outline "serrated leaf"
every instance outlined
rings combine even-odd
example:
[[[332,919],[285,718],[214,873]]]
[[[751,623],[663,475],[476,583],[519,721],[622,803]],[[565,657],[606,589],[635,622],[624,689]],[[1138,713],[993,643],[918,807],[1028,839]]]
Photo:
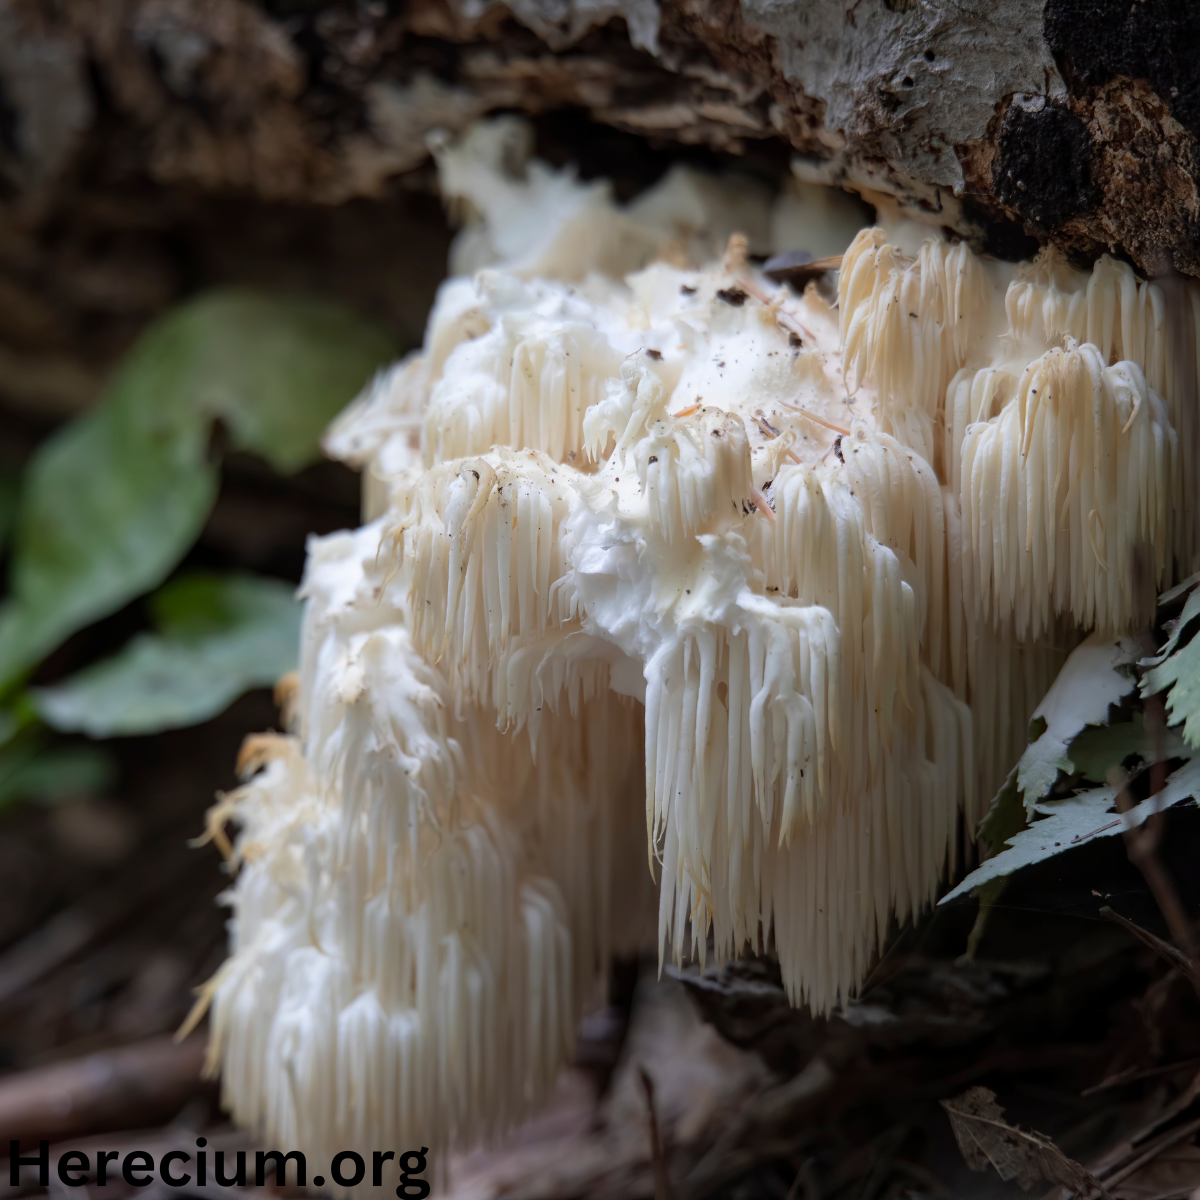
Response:
[[[208,451],[214,419],[223,420],[236,447],[258,453],[280,471],[294,471],[316,458],[321,429],[395,349],[388,338],[368,323],[335,305],[235,291],[210,294],[162,316],[144,333],[95,408],[44,443],[27,470],[16,526],[9,601],[0,608],[0,692],[67,636],[163,582],[198,535],[217,495],[218,470]]]
[[[1149,696],[1169,689],[1165,704],[1168,724],[1175,726],[1182,725],[1182,738],[1193,748],[1200,748],[1200,637],[1194,637],[1187,645],[1171,654],[1145,674],[1142,681],[1142,695]],[[1189,598],[1189,606],[1196,592]]]
[[[1168,640],[1161,649],[1158,655],[1144,659],[1139,665],[1145,667],[1157,665],[1166,659],[1175,649],[1181,637],[1195,619],[1200,616],[1200,588],[1195,588],[1189,595],[1179,617],[1167,625],[1170,634]],[[1164,602],[1173,595],[1169,592],[1159,599]],[[1143,695],[1154,694],[1143,687]]]
[[[1112,836],[1136,827],[1156,812],[1200,795],[1200,762],[1199,758],[1189,760],[1170,775],[1163,790],[1140,803],[1123,816],[1117,813],[1115,804],[1117,788],[1109,787],[1092,790],[1059,800],[1039,801],[1035,806],[1035,818],[1027,828],[1007,840],[1007,848],[985,861],[942,899],[943,903],[972,891],[989,882],[1098,838]]]
[[[45,721],[59,730],[82,732],[96,738],[141,735],[194,724],[214,717],[248,689],[270,685],[297,665],[301,609],[291,586],[275,580],[245,575],[195,575],[173,582],[155,597],[152,605],[159,619],[159,631],[134,638],[118,655],[84,670],[58,687],[35,690],[32,701]]]
[[[1068,753],[1068,745],[1085,726],[1106,722],[1110,708],[1135,688],[1136,681],[1132,668],[1140,654],[1132,638],[1101,637],[1093,633],[1073,651],[1034,713],[1033,720],[1042,730],[1022,755],[1017,767],[1017,788],[1023,795],[1027,813],[1031,814],[1036,803],[1052,789],[1060,770],[1073,774],[1075,767]]]

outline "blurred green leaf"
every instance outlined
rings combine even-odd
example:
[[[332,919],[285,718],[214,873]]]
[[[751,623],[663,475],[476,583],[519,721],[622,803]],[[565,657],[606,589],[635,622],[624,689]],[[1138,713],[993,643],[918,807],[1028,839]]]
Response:
[[[43,746],[34,741],[23,741],[0,748],[0,809],[24,800],[57,800],[68,796],[100,791],[111,785],[117,774],[116,761],[109,752],[100,747],[78,746]]]
[[[152,600],[159,631],[135,637],[118,655],[86,669],[57,687],[33,691],[33,702],[43,719],[58,730],[82,732],[97,738],[138,735],[195,724],[215,716],[249,688],[271,685],[297,664],[301,609],[290,584],[250,575],[203,575],[186,576],[165,587]]]
[[[170,399],[188,358],[186,328],[173,316],[146,335],[99,406],[44,443],[27,471],[18,518],[10,580],[11,599],[0,611],[0,688],[7,685],[75,630],[111,612],[163,580],[200,532],[218,490],[218,471],[207,455],[208,425],[201,414]]]
[[[316,458],[322,428],[395,349],[377,328],[334,304],[229,291],[206,295],[159,318],[140,338],[95,408],[43,444],[27,471],[17,517],[9,599],[0,609],[0,691],[5,689],[70,634],[161,583],[199,535],[220,485],[218,467],[208,450],[213,420],[224,421],[235,447],[261,454],[277,471],[295,471]]]
[[[319,459],[319,440],[327,425],[356,395],[377,368],[395,358],[398,346],[384,331],[341,305],[311,299],[270,297],[244,291],[226,291],[200,299],[186,309],[197,346],[197,361],[192,377],[192,404],[227,425],[235,448],[257,453],[282,475],[297,471]]]

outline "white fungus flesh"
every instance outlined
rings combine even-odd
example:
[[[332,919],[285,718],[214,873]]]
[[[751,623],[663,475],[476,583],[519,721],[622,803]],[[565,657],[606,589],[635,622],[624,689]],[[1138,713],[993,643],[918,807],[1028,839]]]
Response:
[[[611,955],[656,933],[660,959],[723,960],[749,949],[777,954],[790,1000],[827,1013],[855,993],[888,927],[928,904],[1025,741],[1028,718],[1072,646],[1091,629],[1112,635],[1145,621],[1156,588],[1196,567],[1192,496],[1200,292],[1144,282],[1107,256],[1083,273],[1049,252],[1015,269],[934,237],[909,258],[872,227],[846,246],[835,297],[811,284],[801,297],[772,286],[748,261],[736,226],[799,228],[795,194],[783,223],[754,189],[676,174],[637,206],[618,210],[606,190],[530,163],[520,129],[500,123],[437,150],[446,190],[470,219],[455,258],[475,270],[442,286],[422,349],[380,377],[329,433],[330,452],[363,469],[366,526],[312,542],[303,594],[308,601],[295,733],[254,743],[262,771],[216,813],[238,818],[232,955],[213,985],[213,1052],[234,1117],[279,1142],[330,1155],[349,1146],[463,1146],[497,1134],[544,1099]]]

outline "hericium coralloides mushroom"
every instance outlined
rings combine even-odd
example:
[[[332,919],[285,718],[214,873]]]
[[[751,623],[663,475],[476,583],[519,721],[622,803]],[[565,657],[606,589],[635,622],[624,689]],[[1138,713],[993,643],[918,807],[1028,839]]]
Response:
[[[939,235],[914,243],[912,228],[847,230],[835,297],[812,282],[801,297],[774,286],[750,263],[740,228],[772,226],[765,196],[679,171],[641,207],[617,208],[606,189],[532,163],[522,178],[510,172],[516,126],[494,123],[437,150],[444,185],[467,224],[420,349],[379,378],[328,434],[329,451],[363,470],[365,525],[312,542],[302,593],[308,602],[293,734],[253,740],[248,762],[261,770],[213,815],[237,820],[231,956],[212,986],[212,1061],[236,1120],[319,1155],[356,1145],[452,1147],[495,1136],[542,1101],[570,1051],[574,1026],[613,953],[656,935],[660,959],[724,960],[745,950],[776,953],[791,1001],[827,1013],[855,993],[887,927],[929,904],[954,863],[960,822],[969,834],[1025,742],[1028,718],[1070,649],[1089,630],[1124,631],[1148,620],[1156,587],[1196,567],[1194,413],[1200,294],[1192,284],[1167,293],[1108,256],[1081,272],[1048,248],[1029,264],[999,264]]]

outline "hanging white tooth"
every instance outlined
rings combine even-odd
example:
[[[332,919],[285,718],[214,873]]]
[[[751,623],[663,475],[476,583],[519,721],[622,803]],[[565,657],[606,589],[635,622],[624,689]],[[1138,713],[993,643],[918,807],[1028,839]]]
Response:
[[[660,957],[726,958],[773,941],[789,997],[824,1013],[852,996],[888,926],[931,902],[956,853],[959,813],[969,835],[1023,744],[1029,715],[1083,628],[1124,629],[1144,616],[1128,562],[1146,544],[1161,584],[1197,563],[1193,394],[1200,355],[1200,289],[1145,283],[1107,257],[1083,274],[1049,251],[1028,265],[1005,269],[937,238],[906,259],[879,230],[863,230],[843,256],[836,313],[817,293],[773,297],[740,259],[686,272],[660,262],[625,280],[575,274],[571,285],[498,266],[444,288],[422,353],[377,382],[330,435],[330,446],[365,469],[373,526],[311,543],[296,739],[266,739],[253,752],[267,767],[221,810],[239,816],[232,955],[214,985],[213,1051],[235,1119],[320,1155],[363,1141],[452,1147],[497,1134],[548,1094],[582,1005],[616,947],[635,945],[656,919]]]

